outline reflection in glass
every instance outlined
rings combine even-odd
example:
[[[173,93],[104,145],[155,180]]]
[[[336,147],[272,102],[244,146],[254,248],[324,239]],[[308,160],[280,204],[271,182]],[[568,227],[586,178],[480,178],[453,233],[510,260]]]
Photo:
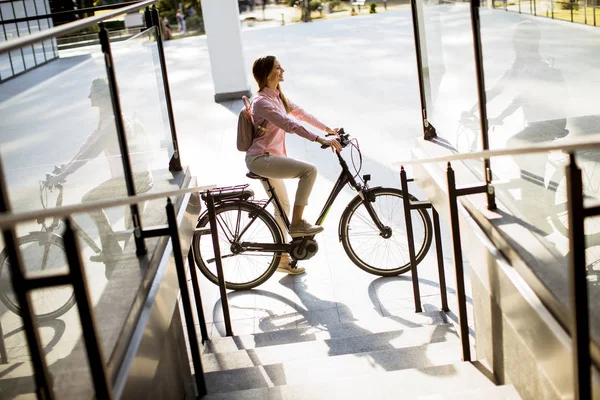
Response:
[[[159,60],[155,29],[150,29],[124,42],[117,42],[111,43],[120,96],[123,115],[125,119],[133,122],[137,136],[133,135],[134,131],[127,132],[134,174],[146,173],[152,170],[163,170],[167,167],[173,151],[161,69]],[[143,193],[152,187],[141,181],[136,183],[136,193]],[[129,56],[133,53],[137,54],[135,59]]]
[[[436,129],[439,137],[458,152],[467,152],[481,150],[481,134],[479,117],[474,111],[477,109],[477,88],[476,83],[470,8],[468,3],[454,2],[442,2],[433,0],[422,3],[422,28],[421,49],[423,57],[423,72],[428,119]],[[482,166],[480,162],[473,162],[472,169],[482,172]],[[474,112],[464,113],[471,108]]]

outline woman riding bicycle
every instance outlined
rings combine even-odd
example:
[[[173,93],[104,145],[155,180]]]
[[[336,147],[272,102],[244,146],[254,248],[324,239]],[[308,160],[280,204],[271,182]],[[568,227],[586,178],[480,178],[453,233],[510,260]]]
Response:
[[[253,120],[256,132],[252,145],[247,151],[245,161],[250,172],[268,178],[282,204],[284,211],[289,215],[290,207],[287,191],[283,179],[299,178],[290,227],[290,234],[293,238],[314,235],[323,231],[323,227],[310,224],[302,216],[317,175],[316,166],[306,162],[287,157],[285,142],[285,132],[294,133],[308,140],[331,147],[333,151],[341,151],[342,147],[337,140],[324,138],[308,130],[289,115],[306,122],[318,129],[337,136],[337,130],[331,129],[285,97],[280,88],[280,82],[284,81],[284,70],[275,56],[270,55],[255,59],[252,71],[259,88],[258,92],[252,103]],[[304,268],[293,268],[289,265],[291,260],[288,254],[282,254],[278,270],[292,274],[304,273]],[[276,207],[275,216],[283,234],[287,231],[284,223]],[[267,191],[268,187],[263,181],[263,185]]]

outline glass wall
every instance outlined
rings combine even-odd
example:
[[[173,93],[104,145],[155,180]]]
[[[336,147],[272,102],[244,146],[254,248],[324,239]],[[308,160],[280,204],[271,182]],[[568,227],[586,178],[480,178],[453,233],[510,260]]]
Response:
[[[469,3],[432,0],[418,3],[420,17],[421,47],[423,63],[423,72],[428,120],[437,130],[437,135],[459,152],[477,151],[482,149],[479,120],[477,116],[478,106],[477,87],[475,78],[475,66],[473,60],[473,38]],[[472,163],[472,168],[483,170],[481,163]]]
[[[600,30],[594,27],[570,24],[530,15],[541,12],[544,3],[534,0],[517,4],[521,13],[504,12],[510,5],[492,7],[487,4],[479,8],[489,144],[491,150],[545,144],[559,145],[562,141],[597,133],[600,125],[600,106],[596,99],[600,89],[600,72],[598,60],[600,53]],[[502,221],[495,226],[566,310],[570,308],[568,291],[569,241],[565,168],[568,162],[568,154],[560,152],[493,158],[491,164]],[[469,4],[438,4],[430,1],[424,3],[420,11],[427,113],[439,136],[456,152],[463,153],[481,149],[481,131],[477,100],[475,65]],[[590,304],[595,304],[600,295],[600,218],[587,219],[585,224],[587,269],[590,285]],[[584,198],[587,207],[600,204],[600,150],[577,152],[576,157],[583,174]],[[590,306],[592,333],[596,339],[600,339],[600,315]],[[481,163],[469,165],[482,183]],[[569,14],[577,8],[577,3],[571,2]],[[472,183],[458,180],[458,186]]]
[[[51,18],[37,19],[23,22],[11,23],[5,23],[2,21],[7,21],[41,15],[45,15],[50,13],[50,8],[48,0],[19,0],[17,1],[4,1],[0,3],[0,43],[19,37],[25,36],[38,31],[51,28],[53,23]],[[55,38],[44,42],[25,47],[7,54],[0,55],[0,82],[54,59],[58,57],[57,45]]]
[[[128,197],[124,177],[123,159],[118,137],[104,55],[99,44],[60,50],[60,59],[2,83],[0,103],[0,154],[8,196],[14,212],[33,211],[73,204],[111,200]],[[128,336],[123,330],[128,316],[137,314],[141,303],[136,300],[150,282],[149,258],[155,257],[159,238],[146,239],[148,258],[137,258],[130,207],[114,207],[73,215],[72,219],[78,238],[105,361],[114,367],[121,361],[114,353],[119,340]],[[113,61],[136,193],[179,189],[179,177],[167,170],[173,150],[155,30],[151,28],[126,41],[111,43]],[[34,297],[44,348],[58,398],[92,396],[79,316],[70,288],[60,287],[48,292],[40,290]],[[0,255],[0,328],[5,327],[0,339],[7,343],[9,363],[4,365],[0,362],[0,388],[9,387],[11,396],[31,392],[31,371],[21,322],[18,311],[9,307],[17,302],[11,291],[10,273],[6,256],[3,263]],[[60,220],[46,219],[20,224],[16,231],[26,274],[64,272],[67,267],[62,239],[64,226]],[[138,204],[144,226],[164,225],[166,198]],[[24,66],[36,59],[35,45],[30,52],[18,50]],[[29,386],[19,388],[20,381]]]

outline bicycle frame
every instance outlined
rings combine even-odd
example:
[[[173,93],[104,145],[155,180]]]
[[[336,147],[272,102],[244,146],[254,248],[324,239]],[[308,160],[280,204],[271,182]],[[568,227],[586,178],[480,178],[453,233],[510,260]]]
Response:
[[[371,200],[367,197],[369,189],[366,184],[363,186],[357,183],[349,169],[347,163],[341,156],[339,152],[336,152],[342,170],[319,215],[316,222],[317,225],[322,225],[331,207],[344,186],[348,183],[358,192],[369,214],[382,234],[386,234],[386,228],[380,221],[371,204]],[[288,252],[291,246],[289,243],[279,244],[255,243],[247,242],[243,242],[239,244],[246,251],[259,251]],[[261,208],[263,211],[272,201],[279,212],[289,234],[290,226],[290,222],[273,187],[267,179],[270,197]],[[254,216],[245,228],[236,236],[241,237],[244,233],[252,224],[258,216]],[[236,231],[239,226],[239,219],[236,227]]]

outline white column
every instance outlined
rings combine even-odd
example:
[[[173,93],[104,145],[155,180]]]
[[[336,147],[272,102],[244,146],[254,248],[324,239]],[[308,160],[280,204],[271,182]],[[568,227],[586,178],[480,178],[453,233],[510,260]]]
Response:
[[[242,95],[250,95],[250,87],[245,68],[241,37],[241,26],[237,0],[201,0],[204,24],[206,33],[213,80],[215,91],[215,101],[218,102],[235,99],[240,99]]]

